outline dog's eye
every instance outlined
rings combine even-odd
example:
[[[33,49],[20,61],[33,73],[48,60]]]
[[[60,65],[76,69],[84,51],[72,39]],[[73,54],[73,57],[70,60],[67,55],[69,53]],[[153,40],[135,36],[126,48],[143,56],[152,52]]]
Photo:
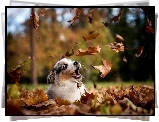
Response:
[[[63,64],[62,67],[63,70],[67,69],[68,64]]]
[[[79,63],[76,61],[72,64],[77,65]]]

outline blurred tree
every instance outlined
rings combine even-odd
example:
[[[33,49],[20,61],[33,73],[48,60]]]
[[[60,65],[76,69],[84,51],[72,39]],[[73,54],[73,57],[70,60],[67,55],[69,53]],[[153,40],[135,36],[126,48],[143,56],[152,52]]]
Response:
[[[30,27],[31,25],[30,30],[30,45],[31,59],[32,59],[31,64],[31,80],[35,86],[36,85],[38,84],[37,77],[36,67],[36,63],[35,60],[36,62],[35,58],[36,60],[35,52],[36,54],[35,49],[35,42],[36,44],[35,40],[36,42],[35,37],[35,28],[33,26],[32,21],[33,21],[31,18],[31,22]],[[29,15],[33,15],[33,14],[35,10],[33,7],[31,10],[31,14]]]
[[[107,8],[94,8],[92,20],[92,25],[88,19],[88,14],[93,8],[83,8],[79,19],[74,22],[71,26],[67,21],[71,19],[76,14],[72,11],[71,13],[71,8],[46,8],[44,16],[40,16],[39,26],[36,33],[34,38],[36,43],[35,48],[35,52],[36,61],[35,65],[37,72],[38,82],[41,83],[41,82],[46,83],[46,76],[52,69],[54,65],[59,59],[63,55],[64,55],[69,48],[69,53],[73,47],[75,54],[69,58],[80,61],[84,67],[81,71],[85,78],[84,81],[105,81],[112,80],[110,81],[131,80],[147,80],[154,76],[154,57],[155,43],[149,39],[154,39],[154,34],[147,34],[145,31],[145,26],[148,14],[148,11],[146,17],[142,10],[137,8],[133,8],[129,9],[125,8],[120,20],[115,23],[113,22],[107,27],[104,26],[102,22],[106,22],[111,18],[118,14],[119,7],[115,9]],[[8,33],[7,48],[7,57],[8,68],[17,64],[27,58],[30,54],[31,49],[29,44],[32,36],[30,36],[31,30],[30,32],[31,27],[30,18],[23,23],[24,29],[24,34],[18,33]],[[90,66],[90,64],[97,65],[101,65],[101,60],[104,59],[111,61],[113,65],[111,72],[103,79],[99,77],[99,73]],[[115,41],[115,33],[120,35],[124,38],[125,50],[126,51],[117,53],[105,45]],[[85,49],[91,46],[95,46],[99,45],[101,49],[100,53],[96,55],[80,56],[76,56],[78,48]],[[97,31],[100,35],[95,39],[86,41],[81,37],[90,32],[91,31]],[[140,46],[144,46],[145,48],[143,53],[139,58],[135,57],[135,54]],[[25,68],[26,72],[25,77],[29,78],[31,73],[30,67],[26,66]],[[127,63],[123,62],[124,55],[126,57]],[[38,8],[40,9],[36,9],[38,13],[42,8]],[[31,82],[27,78],[27,82]]]

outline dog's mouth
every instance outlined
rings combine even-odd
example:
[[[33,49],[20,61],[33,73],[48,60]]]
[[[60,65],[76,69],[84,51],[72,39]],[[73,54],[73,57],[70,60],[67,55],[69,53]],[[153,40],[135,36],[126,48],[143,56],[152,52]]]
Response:
[[[72,77],[76,79],[81,79],[82,77],[82,76],[79,72],[79,68],[80,70],[79,66],[72,74]]]

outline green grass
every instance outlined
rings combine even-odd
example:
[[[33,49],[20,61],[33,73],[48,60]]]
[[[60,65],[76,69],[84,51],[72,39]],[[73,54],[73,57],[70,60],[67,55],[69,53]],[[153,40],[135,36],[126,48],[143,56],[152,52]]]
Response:
[[[112,86],[121,85],[122,83],[123,86],[136,85],[141,85],[141,86],[145,85],[154,86],[154,83],[150,81],[140,82],[128,81],[130,82],[96,82],[94,83],[98,86],[96,87],[108,87]],[[84,84],[86,85],[85,86],[88,88],[93,88],[93,83],[92,82],[88,82]]]
[[[107,87],[105,88],[112,86],[121,85],[122,83],[123,86],[134,85],[142,85],[140,86],[145,85],[155,86],[154,85],[154,83],[149,81],[140,82],[136,82],[130,81],[128,82],[95,82],[96,86],[101,88],[102,87]],[[45,90],[49,87],[49,84],[40,84],[36,85],[28,84],[20,84],[21,87],[27,90],[30,90],[38,88]],[[93,83],[91,82],[84,82],[84,83],[87,89],[88,88],[93,88]]]

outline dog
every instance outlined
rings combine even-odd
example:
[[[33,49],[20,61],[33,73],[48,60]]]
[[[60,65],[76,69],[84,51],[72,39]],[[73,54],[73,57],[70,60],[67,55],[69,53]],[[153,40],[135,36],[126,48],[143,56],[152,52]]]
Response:
[[[63,100],[67,100],[72,103],[76,101],[76,100],[80,100],[82,94],[84,94],[87,90],[85,86],[82,81],[83,76],[79,73],[80,67],[81,69],[81,65],[80,63],[76,61],[72,61],[71,59],[63,58],[56,63],[52,71],[51,70],[47,77],[47,83],[51,84],[50,85],[46,92],[46,95],[47,93],[49,99],[54,99],[59,98]]]

